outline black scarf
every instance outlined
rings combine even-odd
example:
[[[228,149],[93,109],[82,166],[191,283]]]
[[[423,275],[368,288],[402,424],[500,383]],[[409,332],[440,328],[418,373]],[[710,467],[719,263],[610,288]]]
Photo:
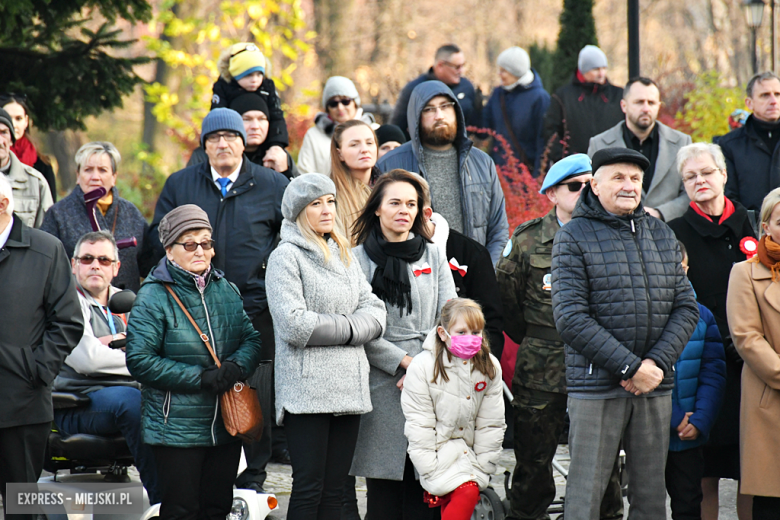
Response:
[[[399,307],[401,317],[405,310],[407,315],[412,313],[411,287],[407,267],[408,263],[418,261],[423,255],[426,248],[426,240],[421,236],[417,235],[403,242],[388,242],[381,233],[378,224],[372,231],[364,243],[364,249],[369,257],[377,266],[371,283],[374,294],[388,304]]]

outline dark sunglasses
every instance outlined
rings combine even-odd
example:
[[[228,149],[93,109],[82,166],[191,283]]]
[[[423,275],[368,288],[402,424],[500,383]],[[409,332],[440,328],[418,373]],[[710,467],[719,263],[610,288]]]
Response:
[[[188,242],[184,243],[174,242],[174,244],[181,245],[185,250],[189,252],[193,252],[197,250],[198,246],[200,246],[205,250],[210,250],[214,247],[215,241],[210,239],[209,240],[205,240],[199,243],[195,242]]]
[[[588,181],[574,181],[572,182],[564,183],[560,183],[560,185],[567,186],[568,190],[571,192],[579,192]]]
[[[327,107],[330,108],[335,108],[340,104],[344,106],[345,107],[349,106],[353,101],[353,99],[349,98],[344,98],[342,99],[334,99],[327,102]]]
[[[96,257],[92,255],[86,255],[76,258],[81,264],[87,266],[92,265],[95,260],[97,260],[101,266],[107,267],[111,265],[117,261],[105,256]]]

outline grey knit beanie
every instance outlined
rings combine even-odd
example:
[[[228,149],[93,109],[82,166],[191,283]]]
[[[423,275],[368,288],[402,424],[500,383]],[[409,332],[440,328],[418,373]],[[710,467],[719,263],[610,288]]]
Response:
[[[212,227],[209,221],[208,214],[198,206],[193,204],[187,204],[178,207],[167,213],[161,220],[158,226],[158,232],[159,238],[164,248],[168,248],[186,231],[198,229],[207,229],[212,232]]]
[[[282,213],[284,218],[290,221],[295,221],[302,210],[310,203],[316,199],[325,195],[330,194],[336,195],[336,188],[334,183],[328,176],[318,173],[310,173],[296,177],[290,182],[285,190],[281,206]]]
[[[527,52],[523,49],[514,45],[500,53],[497,59],[496,65],[504,69],[512,75],[519,79],[526,75],[531,69],[530,58]]]
[[[323,89],[322,100],[322,105],[325,109],[328,101],[335,96],[345,96],[355,100],[356,106],[360,106],[361,103],[359,94],[353,82],[348,78],[341,76],[333,76],[328,79]]]
[[[234,131],[240,134],[245,146],[246,144],[246,134],[242,118],[236,111],[228,108],[216,108],[207,114],[202,123],[201,134],[201,146],[205,148],[205,139],[210,134],[219,131]]]
[[[595,68],[608,67],[608,61],[604,52],[596,46],[592,45],[587,45],[581,49],[578,59],[578,68],[581,73],[585,73]]]
[[[9,128],[11,137],[12,144],[15,144],[16,140],[15,136],[14,129],[11,117],[3,108],[0,108],[0,124],[4,124]]]

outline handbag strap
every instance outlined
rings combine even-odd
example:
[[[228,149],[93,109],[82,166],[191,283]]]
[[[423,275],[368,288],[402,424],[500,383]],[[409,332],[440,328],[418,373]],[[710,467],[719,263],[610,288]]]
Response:
[[[179,298],[168,283],[164,283],[165,287],[185,314],[199,335],[200,339],[203,341],[218,367],[222,366],[212,347],[209,341],[208,336],[203,333],[194,320]]]
[[[533,170],[534,165],[529,164],[529,160],[524,150],[520,145],[513,131],[506,107],[505,94],[504,90],[502,89],[499,94],[500,104],[504,123],[511,141],[511,143],[518,152],[520,156],[519,158],[521,162]]]

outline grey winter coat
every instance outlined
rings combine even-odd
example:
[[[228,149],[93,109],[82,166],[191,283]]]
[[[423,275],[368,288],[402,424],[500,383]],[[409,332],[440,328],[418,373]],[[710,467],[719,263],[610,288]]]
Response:
[[[463,234],[475,240],[486,247],[490,253],[494,266],[497,262],[509,236],[509,230],[505,204],[505,199],[494,162],[489,155],[474,147],[467,135],[464,113],[458,101],[455,106],[458,126],[457,136],[454,143],[459,155],[459,169],[464,220],[463,225]],[[457,100],[450,89],[440,81],[427,81],[417,86],[413,92],[408,107],[408,117],[411,140],[382,157],[377,166],[382,173],[398,168],[417,173],[427,179],[427,175],[420,161],[423,150],[420,135],[420,119],[424,106],[436,96],[445,96]]]
[[[365,349],[370,365],[370,388],[373,411],[362,417],[356,449],[350,474],[366,477],[402,481],[408,444],[404,432],[405,420],[401,406],[401,393],[396,384],[406,372],[398,366],[405,355],[414,356],[421,352],[423,343],[429,332],[438,322],[441,309],[448,300],[457,296],[447,260],[438,247],[428,243],[425,253],[415,265],[421,266],[426,263],[431,267],[431,273],[414,277],[412,264],[408,266],[413,308],[412,314],[401,317],[398,307],[388,306],[387,329],[384,336],[366,344]],[[370,282],[377,266],[368,256],[361,245],[353,250],[366,278]]]
[[[358,262],[353,260],[348,268],[342,263],[337,244],[331,239],[327,242],[332,256],[326,265],[321,248],[303,237],[294,222],[284,219],[281,230],[281,242],[269,259],[266,280],[268,302],[274,325],[276,354],[275,361],[276,419],[278,424],[282,425],[285,412],[297,414],[322,413],[347,414],[362,414],[372,410],[369,388],[369,364],[363,344],[346,344],[348,336],[327,346],[311,345],[311,339],[316,335],[322,338],[322,315],[362,315],[373,318],[370,337],[379,337],[385,329],[386,312],[384,303],[373,294]],[[352,338],[366,337],[356,329]]]
[[[683,147],[692,143],[691,137],[667,126],[660,122],[655,122],[658,126],[658,154],[649,191],[643,192],[641,199],[645,206],[657,209],[663,216],[666,223],[684,215],[690,203],[682,181],[682,177],[678,171],[676,162],[677,152]],[[623,128],[624,122],[620,122],[611,128],[591,138],[589,143],[588,154],[591,158],[598,150],[614,147],[627,147],[623,137]]]
[[[681,255],[675,235],[665,223],[646,214],[642,205],[628,216],[616,216],[606,211],[590,187],[586,185],[574,210],[572,220],[555,234],[552,258],[552,302],[556,327],[566,345],[566,384],[568,392],[606,392],[620,388],[620,382],[634,376],[644,358],[652,359],[664,373],[664,378],[657,391],[671,390],[674,382],[674,365],[698,323],[699,313],[693,290],[681,266]]]
[[[9,151],[10,159],[10,166],[7,176],[12,188],[14,203],[14,212],[28,227],[40,228],[47,210],[53,205],[53,201],[49,186],[42,174],[33,168],[21,162],[14,153]]]

